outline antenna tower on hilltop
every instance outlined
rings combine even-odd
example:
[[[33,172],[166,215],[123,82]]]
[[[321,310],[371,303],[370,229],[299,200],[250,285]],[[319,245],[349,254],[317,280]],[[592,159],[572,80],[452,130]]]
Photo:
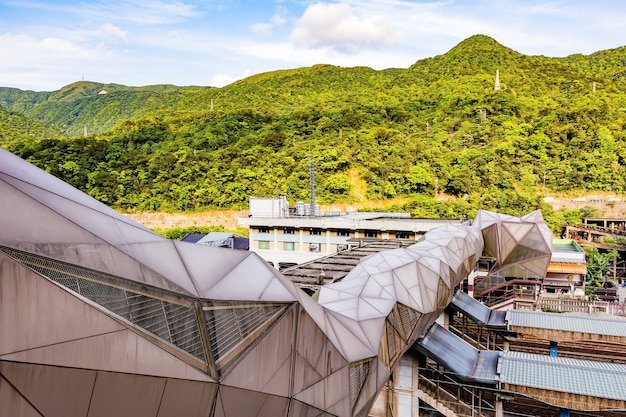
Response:
[[[310,182],[310,214],[313,216],[315,212],[315,165],[312,161],[311,158],[311,154],[309,150],[309,160]]]

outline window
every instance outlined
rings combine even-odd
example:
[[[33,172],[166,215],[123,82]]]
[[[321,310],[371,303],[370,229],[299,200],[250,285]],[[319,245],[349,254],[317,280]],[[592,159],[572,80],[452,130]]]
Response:
[[[366,238],[377,238],[377,231],[375,230],[365,230],[365,232],[364,233]]]
[[[270,232],[269,227],[259,227],[258,230],[259,233],[268,233]]]
[[[288,251],[294,251],[295,249],[295,243],[293,242],[283,242],[283,250]]]
[[[286,227],[283,229],[283,233],[286,234],[295,234],[295,228],[293,227]]]
[[[403,231],[396,231],[395,236],[396,239],[409,239],[409,232]]]
[[[268,241],[259,241],[258,244],[258,248],[261,249],[270,249],[270,242]]]
[[[346,229],[338,229],[337,232],[337,236],[348,237],[350,236],[350,230]]]
[[[320,252],[321,250],[321,244],[317,243],[313,243],[309,244],[309,250],[312,252]]]
[[[310,231],[310,235],[320,235],[322,234],[322,230],[318,228],[311,228]]]

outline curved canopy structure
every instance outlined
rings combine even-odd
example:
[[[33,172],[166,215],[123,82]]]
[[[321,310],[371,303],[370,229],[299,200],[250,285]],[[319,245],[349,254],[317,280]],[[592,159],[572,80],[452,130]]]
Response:
[[[493,257],[496,261],[489,274],[493,276],[525,278],[541,278],[545,277],[550,261],[552,250],[552,233],[546,225],[539,210],[520,218],[508,216],[486,211],[479,211],[472,225],[482,230],[485,243],[485,255]]]
[[[483,249],[483,237],[480,228],[468,225],[449,225],[429,232],[422,241],[407,249],[392,250],[367,257],[342,281],[322,289],[317,303],[256,254],[168,240],[0,148],[0,391],[0,415],[85,417],[123,415],[140,417],[191,416],[366,416],[399,357],[429,327],[451,299],[454,289],[473,268]],[[525,257],[506,246],[500,265],[504,269],[510,259],[521,265]],[[542,228],[537,216],[518,222],[518,229]],[[501,218],[494,214],[487,223],[490,228]]]

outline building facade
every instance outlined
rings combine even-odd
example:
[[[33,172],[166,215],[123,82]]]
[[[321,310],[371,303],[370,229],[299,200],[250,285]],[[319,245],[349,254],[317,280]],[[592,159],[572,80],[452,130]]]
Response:
[[[585,252],[578,243],[571,239],[553,239],[551,260],[543,283],[543,287],[547,292],[566,293],[573,295],[584,295],[584,290],[586,273],[587,273]]]
[[[306,208],[299,210],[299,205],[294,209],[289,209],[283,196],[276,199],[250,199],[250,213],[248,217],[239,219],[239,225],[249,227],[250,249],[277,267],[304,263],[334,253],[349,249],[355,240],[380,239],[395,239],[413,241],[419,240],[426,232],[434,228],[450,224],[460,224],[462,220],[430,219],[415,219],[410,217],[410,213],[368,212],[331,212],[311,216]],[[319,209],[312,212],[319,213]]]

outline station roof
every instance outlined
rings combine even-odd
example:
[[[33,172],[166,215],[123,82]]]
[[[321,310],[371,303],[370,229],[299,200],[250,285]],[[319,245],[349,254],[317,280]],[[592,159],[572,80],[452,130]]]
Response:
[[[550,313],[534,311],[512,310],[507,310],[505,319],[510,326],[538,328],[580,333],[599,334],[610,336],[626,337],[626,319],[620,318],[616,318],[598,317],[586,315],[582,316],[557,313]]]
[[[626,379],[626,365],[509,351],[484,351],[476,349],[468,343],[438,324],[434,324],[423,339],[414,344],[413,348],[429,356],[462,379],[485,383],[503,383],[525,387],[530,387],[552,391],[571,393],[599,398],[626,400],[626,391],[623,386]]]
[[[500,352],[498,363],[499,380],[503,383],[514,385],[589,396],[593,397],[613,399],[622,401],[626,400],[626,390],[624,390],[624,381],[626,381],[626,365],[558,357],[509,351]]]

